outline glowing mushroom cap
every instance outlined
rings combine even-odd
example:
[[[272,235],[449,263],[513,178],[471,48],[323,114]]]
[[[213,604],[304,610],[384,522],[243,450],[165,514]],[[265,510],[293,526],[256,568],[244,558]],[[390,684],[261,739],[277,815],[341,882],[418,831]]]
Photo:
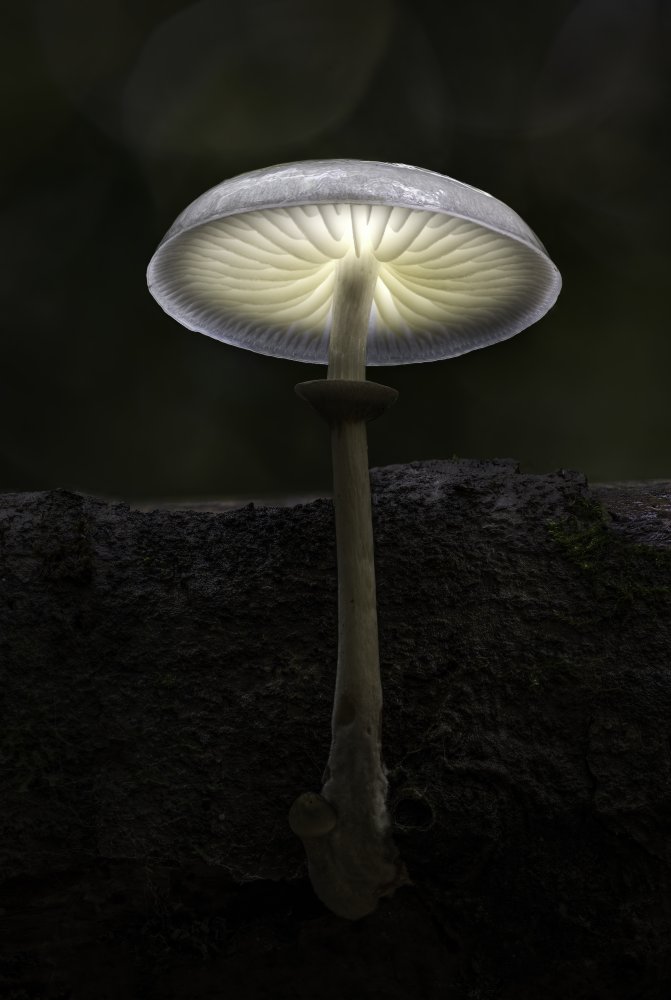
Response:
[[[163,309],[185,327],[259,353],[306,362],[327,363],[333,296],[339,262],[372,254],[376,263],[376,276],[366,344],[366,364],[389,365],[445,359],[509,338],[538,320],[554,303],[561,288],[561,276],[537,237],[514,211],[487,193],[429,170],[401,164],[348,160],[320,160],[274,166],[225,180],[192,202],[170,228],[150,262],[147,275],[150,290]]]

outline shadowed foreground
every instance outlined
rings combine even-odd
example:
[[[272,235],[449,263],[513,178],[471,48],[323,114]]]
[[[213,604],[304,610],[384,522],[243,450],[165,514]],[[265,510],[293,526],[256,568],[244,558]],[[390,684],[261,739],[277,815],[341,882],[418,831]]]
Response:
[[[0,497],[0,683],[2,695],[0,853],[0,996],[49,1000],[199,1000],[221,998],[464,1000],[668,1000],[671,980],[671,483],[627,484],[589,489],[580,474],[525,475],[511,462],[463,461],[392,466],[372,472],[384,710],[383,743],[397,843],[413,881],[363,921],[345,922],[326,911],[310,893],[301,844],[288,828],[286,813],[298,792],[319,788],[328,752],[336,650],[336,573],[332,504],[325,500],[287,508],[140,511],[61,491]]]

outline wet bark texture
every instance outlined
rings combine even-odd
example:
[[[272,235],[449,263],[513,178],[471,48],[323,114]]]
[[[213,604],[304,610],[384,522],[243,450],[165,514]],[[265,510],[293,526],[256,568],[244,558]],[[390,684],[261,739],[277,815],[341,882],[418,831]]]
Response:
[[[0,997],[51,1000],[200,1000],[218,998],[445,1000],[667,1000],[671,993],[671,483],[629,484],[589,489],[580,474],[526,475],[510,462],[453,461],[390,467],[372,473],[381,660],[384,695],[383,743],[397,843],[413,881],[362,921],[348,922],[326,912],[310,892],[301,842],[288,830],[287,811],[298,793],[319,787],[328,752],[337,637],[333,506],[327,499],[295,507],[142,511],[62,491],[0,497],[0,696],[2,700],[0,775]]]

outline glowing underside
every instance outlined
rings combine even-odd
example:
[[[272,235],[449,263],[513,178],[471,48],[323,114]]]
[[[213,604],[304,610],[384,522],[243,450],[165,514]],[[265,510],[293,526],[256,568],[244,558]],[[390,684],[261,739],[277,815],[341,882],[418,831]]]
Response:
[[[162,247],[156,256],[151,289],[167,311],[186,326],[224,341],[268,354],[305,361],[326,362],[337,263],[371,253],[378,263],[367,341],[368,364],[391,364],[451,357],[513,335],[537,319],[548,306],[548,262],[541,254],[513,239],[476,223],[444,214],[378,205],[327,204],[276,208],[218,219],[183,233]]]

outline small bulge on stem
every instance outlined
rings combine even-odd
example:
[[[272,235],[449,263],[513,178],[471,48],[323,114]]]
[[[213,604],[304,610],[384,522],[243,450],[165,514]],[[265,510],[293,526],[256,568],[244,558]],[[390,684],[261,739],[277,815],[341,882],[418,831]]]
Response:
[[[333,830],[336,825],[337,819],[334,807],[320,795],[311,792],[307,792],[300,795],[293,804],[289,813],[289,823],[292,830],[296,835],[305,840],[309,837],[321,837]]]
[[[328,379],[365,380],[366,352],[367,338],[374,293],[378,275],[379,264],[372,252],[363,248],[358,256],[352,251],[336,264],[336,276],[333,307],[333,316],[329,342]]]

